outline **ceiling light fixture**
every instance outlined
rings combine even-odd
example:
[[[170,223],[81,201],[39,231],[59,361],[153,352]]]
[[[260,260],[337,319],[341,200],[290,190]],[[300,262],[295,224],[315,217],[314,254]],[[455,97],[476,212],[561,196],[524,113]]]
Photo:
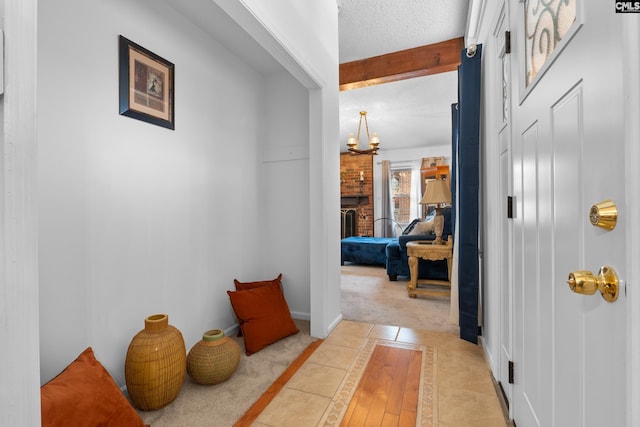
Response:
[[[366,111],[361,111],[357,134],[357,138],[355,138],[353,133],[351,133],[348,139],[347,144],[348,149],[351,153],[356,154],[368,154],[377,155],[377,152],[380,141],[375,132],[374,131],[372,139],[369,134],[368,122],[366,117],[367,113]],[[366,132],[369,145],[369,149],[363,150],[358,149],[361,127],[363,119],[364,118]]]

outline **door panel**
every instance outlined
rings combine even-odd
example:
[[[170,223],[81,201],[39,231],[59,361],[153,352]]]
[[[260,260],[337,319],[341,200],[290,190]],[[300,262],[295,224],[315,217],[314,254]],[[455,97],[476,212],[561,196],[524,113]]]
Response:
[[[552,143],[550,138],[539,138],[536,143],[536,186],[537,232],[536,237],[537,243],[538,309],[538,327],[540,335],[538,340],[539,386],[540,393],[538,402],[541,408],[548,408],[552,406],[554,397],[548,390],[552,390],[551,377],[545,374],[552,365],[552,340],[549,336],[553,328],[553,316],[549,314],[553,306],[553,299],[552,284],[555,283],[553,273],[554,251],[549,249],[554,245],[553,217],[554,219],[553,188]],[[542,417],[542,426],[549,420]]]
[[[590,225],[588,213],[592,205],[606,199],[614,200],[622,215],[625,202],[624,168],[623,75],[621,19],[607,2],[577,1],[582,25],[555,55],[553,60],[524,97],[522,91],[517,98],[522,100],[513,110],[513,179],[517,213],[513,223],[514,325],[513,355],[516,368],[513,392],[513,417],[518,426],[626,426],[626,299],[623,294],[613,303],[606,302],[599,293],[589,296],[573,293],[566,283],[569,272],[584,269],[596,272],[604,264],[612,265],[623,280],[626,272],[624,219],[620,219],[614,231],[607,231]],[[512,80],[524,78],[523,33],[520,28],[516,45],[521,55],[513,66]],[[513,29],[522,24],[523,3],[510,23]]]
[[[541,333],[539,297],[538,263],[537,258],[538,250],[537,227],[537,143],[539,139],[539,122],[534,120],[519,136],[514,144],[514,192],[518,208],[514,221],[514,294],[515,300],[514,313],[514,357],[515,369],[514,408],[513,415],[518,425],[537,426],[542,425],[539,420],[540,398],[541,393],[540,370],[541,350],[540,345]]]
[[[522,293],[522,312],[524,320],[520,333],[528,339],[523,341],[522,380],[524,396],[531,408],[538,408],[540,396],[540,324],[539,288],[537,254],[538,250],[537,239],[537,209],[533,208],[537,205],[537,185],[536,144],[538,140],[538,123],[534,123],[522,136],[523,149],[522,154],[522,188],[523,210],[521,218],[523,231],[523,237],[525,244],[523,248],[523,268],[525,284]]]
[[[580,157],[582,150],[580,136],[580,117],[582,93],[580,86],[571,92],[552,109],[552,115],[555,126],[553,142],[554,176],[556,185],[554,195],[554,250],[557,262],[567,266],[582,266],[583,239],[582,234],[583,225],[581,219],[583,217],[581,192],[582,172]],[[583,302],[581,296],[574,294],[562,285],[570,271],[559,269],[556,273],[555,285],[553,289],[555,297],[554,314],[555,335],[553,357],[556,370],[553,374],[555,395],[562,396],[562,404],[556,408],[555,425],[583,425],[583,415],[580,411],[566,410],[570,408],[581,408],[583,401],[583,384],[584,358],[576,354],[578,350],[584,348],[584,324],[580,313]]]
[[[510,265],[511,235],[509,221],[506,214],[503,214],[501,233],[501,266],[500,307],[501,311],[500,322],[501,327],[500,346],[500,354],[499,381],[508,403],[512,402],[512,386],[509,382],[509,362],[513,360],[512,353],[512,332],[511,323],[513,315],[512,308],[512,281],[510,275]],[[500,199],[506,203],[507,198],[511,193],[509,189],[510,163],[510,150],[504,150],[500,155]],[[502,139],[506,138],[511,128],[507,127],[500,134],[499,138]]]

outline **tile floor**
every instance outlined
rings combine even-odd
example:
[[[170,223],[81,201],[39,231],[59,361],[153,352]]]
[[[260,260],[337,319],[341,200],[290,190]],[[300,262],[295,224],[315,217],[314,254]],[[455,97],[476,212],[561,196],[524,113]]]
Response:
[[[480,347],[459,339],[456,335],[350,321],[342,321],[305,363],[255,421],[253,427],[273,427],[330,426],[339,425],[340,417],[335,415],[343,413],[357,384],[357,371],[363,369],[367,361],[366,348],[381,342],[391,345],[421,348],[433,359],[433,387],[428,383],[426,389],[433,389],[431,397],[418,420],[420,426],[458,427],[462,426],[477,427],[507,426],[491,377],[490,371]],[[425,399],[431,394],[424,392]]]

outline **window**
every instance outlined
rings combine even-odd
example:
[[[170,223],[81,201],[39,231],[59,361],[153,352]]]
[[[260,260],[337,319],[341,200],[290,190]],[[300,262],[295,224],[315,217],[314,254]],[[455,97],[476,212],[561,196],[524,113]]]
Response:
[[[567,34],[576,20],[576,0],[527,0],[526,5],[525,19],[526,53],[526,80],[527,86],[531,83],[552,54],[560,42]]]
[[[412,168],[391,169],[391,195],[393,202],[393,215],[396,222],[402,226],[402,229],[411,222],[411,188]]]
[[[375,235],[389,237],[399,235],[413,219],[418,218],[418,203],[421,199],[420,166],[420,160],[410,161],[397,161],[383,160],[381,164],[381,187],[380,208],[376,212]]]

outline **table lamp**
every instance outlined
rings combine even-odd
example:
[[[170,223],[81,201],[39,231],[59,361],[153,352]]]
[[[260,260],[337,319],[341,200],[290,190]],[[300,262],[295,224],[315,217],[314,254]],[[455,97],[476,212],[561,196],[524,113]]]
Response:
[[[442,236],[444,225],[444,218],[441,212],[442,205],[447,204],[451,202],[451,193],[446,181],[442,180],[432,180],[427,182],[425,192],[420,204],[427,205],[436,205],[436,214],[433,220],[436,237],[434,244],[443,244]]]

